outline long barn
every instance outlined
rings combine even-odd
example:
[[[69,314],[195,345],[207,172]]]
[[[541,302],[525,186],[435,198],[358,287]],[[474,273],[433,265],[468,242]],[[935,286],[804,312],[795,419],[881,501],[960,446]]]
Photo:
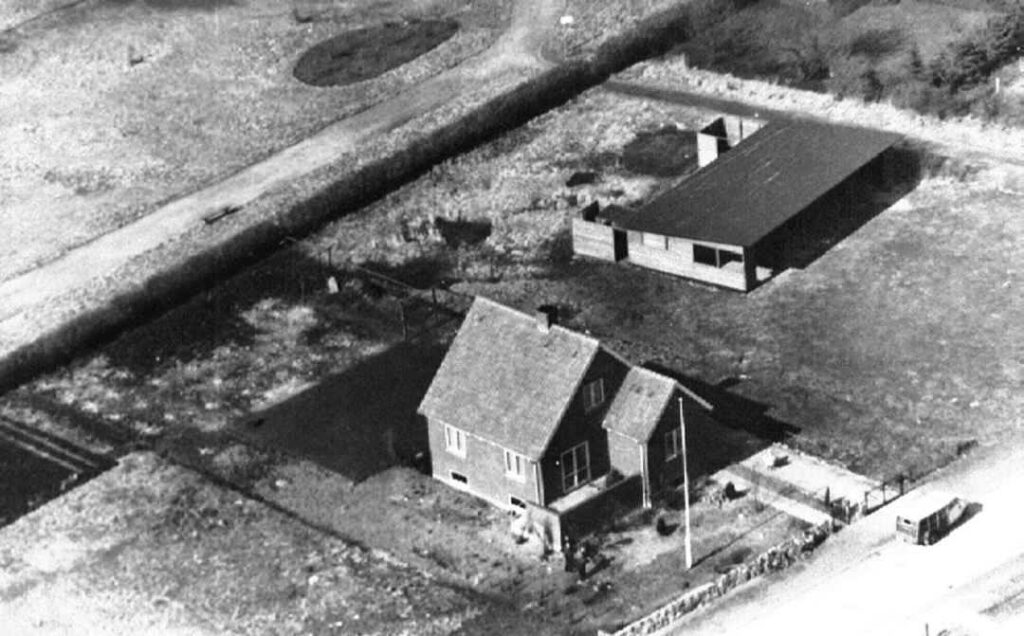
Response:
[[[888,150],[901,139],[899,135],[873,130],[798,120],[777,121],[718,119],[698,134],[699,170],[638,210],[612,206],[600,211],[594,205],[573,221],[573,245],[576,254],[617,262],[622,261],[732,289],[748,291],[770,278],[785,263],[790,234],[828,206],[848,206],[852,199],[878,185],[887,185],[890,170]]]

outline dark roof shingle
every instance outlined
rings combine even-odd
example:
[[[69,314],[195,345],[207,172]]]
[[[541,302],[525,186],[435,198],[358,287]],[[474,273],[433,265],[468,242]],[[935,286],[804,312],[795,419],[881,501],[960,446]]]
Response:
[[[535,460],[541,457],[600,346],[597,340],[556,325],[545,331],[539,330],[534,317],[477,296],[420,406],[420,413],[466,431]]]

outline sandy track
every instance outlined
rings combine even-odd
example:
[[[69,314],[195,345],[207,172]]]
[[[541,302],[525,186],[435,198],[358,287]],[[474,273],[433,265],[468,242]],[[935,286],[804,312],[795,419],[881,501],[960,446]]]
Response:
[[[229,207],[242,207],[237,215],[245,215],[244,206],[285,183],[323,167],[385,133],[450,101],[452,97],[488,79],[498,77],[516,68],[542,68],[540,48],[556,23],[563,4],[562,0],[519,0],[510,28],[488,51],[460,66],[434,77],[402,95],[327,127],[317,134],[237,173],[220,182],[167,204],[135,222],[99,237],[34,270],[0,284],[0,355],[25,344],[33,335],[33,323],[39,322],[40,329],[55,326],[30,315],[43,304],[90,285],[112,274],[133,260],[203,224],[203,218]]]
[[[1011,446],[982,450],[966,464],[954,465],[921,490],[942,489],[983,505],[982,510],[933,546],[925,547],[902,543],[894,538],[895,515],[899,500],[843,531],[828,542],[807,566],[780,580],[759,581],[720,604],[696,613],[665,634],[707,634],[920,634],[928,622],[933,635],[946,628],[968,628],[970,633],[1008,633],[1024,619],[1019,607],[993,619],[984,615],[987,609],[1019,594],[1024,564],[1024,536],[1019,531],[1020,513],[1016,486],[1024,475],[1021,448]]]

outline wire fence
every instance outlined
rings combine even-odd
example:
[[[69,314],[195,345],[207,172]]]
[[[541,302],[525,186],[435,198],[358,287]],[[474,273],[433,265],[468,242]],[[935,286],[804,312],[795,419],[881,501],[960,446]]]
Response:
[[[395,278],[362,266],[353,266],[350,271],[350,277],[358,279],[397,300],[396,319],[401,326],[404,340],[412,340],[464,316],[473,301],[474,296],[453,291],[447,288],[434,285],[426,288],[416,287]]]

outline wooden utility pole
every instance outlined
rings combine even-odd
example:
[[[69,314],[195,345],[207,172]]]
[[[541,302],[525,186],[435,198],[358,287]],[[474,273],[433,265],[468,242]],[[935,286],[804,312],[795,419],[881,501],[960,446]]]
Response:
[[[685,545],[685,558],[687,570],[692,568],[693,562],[692,553],[690,515],[689,484],[687,462],[686,434],[683,410],[683,400],[680,396],[678,399],[680,426],[682,459],[683,463],[684,509]]]

